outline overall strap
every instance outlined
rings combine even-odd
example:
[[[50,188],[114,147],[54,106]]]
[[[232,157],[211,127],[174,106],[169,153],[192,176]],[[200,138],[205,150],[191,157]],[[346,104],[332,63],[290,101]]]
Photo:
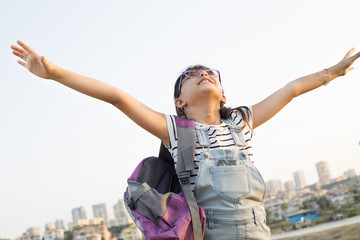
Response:
[[[221,120],[227,124],[230,131],[233,139],[235,143],[235,145],[241,147],[245,147],[245,142],[242,132],[241,134],[242,127],[235,125],[235,123],[229,119],[223,119]]]
[[[181,184],[188,205],[190,210],[194,235],[194,240],[202,240],[202,232],[198,206],[191,188],[190,181],[191,172],[194,168],[194,161],[196,142],[196,136],[195,127],[193,122],[184,118],[176,117],[176,122],[178,141],[178,145],[177,164],[176,171]]]
[[[198,136],[199,145],[202,147],[209,147],[211,145],[208,134],[208,127],[205,127],[195,126],[196,132],[197,138]]]

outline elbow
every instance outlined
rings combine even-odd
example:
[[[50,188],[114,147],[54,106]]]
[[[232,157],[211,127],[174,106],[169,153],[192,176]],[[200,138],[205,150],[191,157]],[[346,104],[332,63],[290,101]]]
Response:
[[[111,104],[117,108],[121,110],[121,109],[124,104],[124,98],[122,93],[118,91],[117,91],[112,94],[111,93],[111,98],[109,98],[107,102]]]
[[[302,94],[301,90],[300,89],[294,81],[289,83],[283,87],[287,89],[286,90],[292,98],[294,98]]]
[[[122,107],[121,101],[115,100],[111,101],[108,102],[113,105],[115,107],[121,110],[121,105]]]

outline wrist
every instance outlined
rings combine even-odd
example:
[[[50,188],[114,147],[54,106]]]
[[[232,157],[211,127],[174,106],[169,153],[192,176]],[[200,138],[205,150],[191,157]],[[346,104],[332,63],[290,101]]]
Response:
[[[61,68],[53,64],[48,70],[49,78],[56,81],[60,80],[62,78],[64,69]]]
[[[327,85],[329,82],[338,77],[341,76],[340,70],[339,66],[335,65],[334,66],[327,68],[323,69],[322,71],[318,72],[318,76],[319,75],[322,77],[323,85]]]
[[[331,73],[332,77],[331,81],[332,80],[344,74],[341,74],[341,69],[338,65],[338,64],[334,65],[334,66],[327,68]]]
[[[319,76],[320,74],[320,76],[322,83],[323,86],[327,85],[332,79],[334,79],[329,69],[323,69],[323,70],[317,73]]]

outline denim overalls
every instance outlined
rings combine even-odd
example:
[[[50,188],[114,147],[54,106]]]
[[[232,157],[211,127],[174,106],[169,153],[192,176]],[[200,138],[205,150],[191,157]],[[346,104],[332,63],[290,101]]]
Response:
[[[227,120],[223,120],[228,126],[235,144],[234,148],[228,149],[209,149],[210,143],[208,136],[207,127],[201,128],[195,122],[197,137],[200,145],[203,149],[199,163],[199,170],[195,185],[194,194],[199,205],[205,210],[206,216],[205,240],[242,239],[270,239],[270,230],[265,222],[266,214],[262,205],[262,201],[265,194],[265,186],[263,178],[253,164],[249,156],[240,149],[245,148],[245,142],[240,127],[236,125],[231,119]]]

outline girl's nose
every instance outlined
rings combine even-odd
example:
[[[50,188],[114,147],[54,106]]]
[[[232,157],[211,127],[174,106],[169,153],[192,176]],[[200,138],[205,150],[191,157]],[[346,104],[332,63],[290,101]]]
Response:
[[[204,70],[200,72],[200,76],[208,76],[208,72],[205,70]]]

